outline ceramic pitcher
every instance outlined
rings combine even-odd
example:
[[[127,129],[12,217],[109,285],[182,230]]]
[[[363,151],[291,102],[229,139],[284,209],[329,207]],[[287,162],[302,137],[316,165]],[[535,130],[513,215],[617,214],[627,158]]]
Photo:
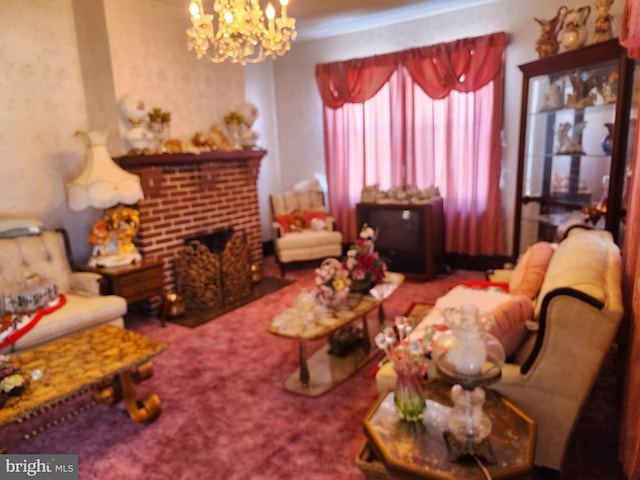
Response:
[[[562,45],[568,50],[573,50],[583,46],[586,40],[586,22],[591,10],[591,6],[584,6],[577,9],[571,9],[567,11],[563,21]]]

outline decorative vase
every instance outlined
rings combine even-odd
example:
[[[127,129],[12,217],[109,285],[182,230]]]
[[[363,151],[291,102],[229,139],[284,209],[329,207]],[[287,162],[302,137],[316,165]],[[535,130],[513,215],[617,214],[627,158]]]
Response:
[[[422,379],[420,375],[416,373],[407,373],[398,368],[396,371],[397,376],[394,394],[394,401],[398,414],[406,421],[420,421],[426,410],[426,404],[424,392],[422,384]]]
[[[590,6],[584,6],[577,9],[568,9],[564,17],[563,26],[562,43],[567,50],[574,50],[581,47],[585,44],[587,31],[586,22],[591,10]]]
[[[613,134],[613,130],[614,124],[610,123],[606,123],[603,125],[607,128],[608,134],[601,140],[601,146],[603,150],[606,155],[611,155],[612,151]]]

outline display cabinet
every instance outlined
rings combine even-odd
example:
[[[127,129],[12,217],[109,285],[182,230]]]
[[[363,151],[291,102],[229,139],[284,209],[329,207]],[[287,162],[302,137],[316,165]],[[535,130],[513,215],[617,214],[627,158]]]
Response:
[[[541,59],[519,67],[523,74],[523,84],[519,146],[517,198],[514,229],[514,252],[516,256],[537,240],[555,240],[558,226],[575,221],[585,221],[596,227],[611,231],[620,244],[625,213],[625,191],[630,172],[637,111],[637,87],[634,83],[636,64],[626,56],[626,50],[615,39]]]

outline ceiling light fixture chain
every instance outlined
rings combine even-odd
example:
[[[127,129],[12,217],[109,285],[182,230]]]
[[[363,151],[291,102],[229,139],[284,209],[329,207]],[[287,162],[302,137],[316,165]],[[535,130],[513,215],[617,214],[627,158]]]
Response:
[[[280,0],[281,16],[276,19],[274,6],[269,2],[263,13],[258,0],[213,0],[214,14],[206,14],[201,0],[191,0],[190,9],[192,27],[186,30],[189,50],[194,50],[198,59],[205,57],[216,63],[227,61],[244,65],[248,63],[257,63],[269,57],[275,58],[290,50],[292,41],[296,39],[295,19],[287,16],[288,0]]]

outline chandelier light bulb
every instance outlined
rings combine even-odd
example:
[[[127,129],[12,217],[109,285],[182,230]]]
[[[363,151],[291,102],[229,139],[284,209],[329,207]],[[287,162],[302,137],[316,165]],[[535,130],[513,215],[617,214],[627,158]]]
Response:
[[[200,11],[200,5],[194,0],[192,0],[189,7],[190,13],[193,18],[193,19],[200,20],[201,16]]]
[[[257,63],[269,57],[275,58],[283,55],[290,50],[292,41],[296,39],[295,19],[287,16],[288,0],[280,0],[280,17],[277,16],[276,10],[270,1],[263,13],[258,0],[213,0],[213,14],[205,14],[201,0],[191,0],[189,8],[192,26],[186,30],[189,50],[195,51],[197,58],[205,57],[216,63],[227,61],[244,65],[248,63]]]

